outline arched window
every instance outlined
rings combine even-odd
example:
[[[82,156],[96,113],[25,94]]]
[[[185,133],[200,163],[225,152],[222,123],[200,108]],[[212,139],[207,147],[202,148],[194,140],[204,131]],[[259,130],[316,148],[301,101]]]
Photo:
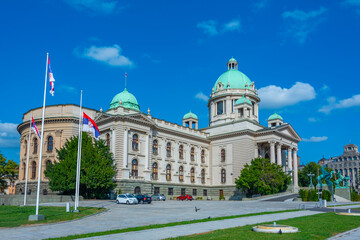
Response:
[[[24,161],[23,166],[23,176],[22,180],[25,180],[26,174],[26,164]]]
[[[51,160],[47,160],[46,165],[46,171],[52,163]]]
[[[168,142],[166,148],[166,156],[170,158],[171,156],[171,144],[172,143]]]
[[[194,147],[191,148],[190,157],[191,161],[194,161],[195,159],[195,151]]]
[[[32,172],[31,179],[35,179],[36,177],[36,163],[34,160],[32,163]]]
[[[184,175],[183,166],[180,166],[179,169],[179,181],[182,182],[184,181]]]
[[[227,170],[223,169],[221,171],[221,183],[225,183],[226,181],[226,171]]]
[[[204,163],[205,163],[205,150],[202,150],[201,153],[201,162]]]
[[[171,181],[171,165],[169,164],[167,164],[166,169],[166,179],[167,181]]]
[[[110,138],[110,134],[108,134],[110,133],[106,134],[106,143],[109,148],[110,146],[110,142],[111,144]]]
[[[138,149],[138,135],[136,134],[133,135],[132,145],[132,149],[135,151],[139,150]]]
[[[33,148],[34,146],[33,153],[36,154],[37,152],[38,146],[38,142],[37,138],[34,138],[33,142],[34,140],[34,143]]]
[[[138,176],[138,161],[135,159],[133,159],[132,162],[132,170],[131,175],[134,177]]]
[[[53,150],[53,137],[51,136],[48,137],[47,146],[47,150],[48,152],[52,152]]]
[[[221,149],[221,162],[225,162],[226,156],[225,158],[226,154],[225,149]]]
[[[184,157],[184,152],[183,145],[180,145],[179,148],[179,159],[183,159]]]
[[[190,173],[191,182],[194,183],[195,181],[195,172],[194,168],[191,168]]]
[[[28,155],[27,154],[27,140],[24,141],[25,146],[23,147],[25,147],[24,156]]]
[[[201,172],[201,183],[204,184],[205,184],[205,169],[202,169]]]
[[[139,186],[136,186],[134,190],[134,194],[136,195],[141,194],[141,190]]]
[[[152,166],[152,178],[153,180],[157,180],[158,178],[158,166],[156,162],[154,162]]]
[[[153,153],[154,155],[158,155],[158,142],[159,141],[155,140],[153,142]]]

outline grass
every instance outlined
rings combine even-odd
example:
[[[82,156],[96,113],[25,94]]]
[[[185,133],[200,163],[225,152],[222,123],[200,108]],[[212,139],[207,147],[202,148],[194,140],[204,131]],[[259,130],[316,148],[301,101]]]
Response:
[[[224,217],[208,218],[195,220],[187,221],[176,222],[164,224],[159,224],[151,225],[136,227],[121,229],[112,230],[108,231],[98,232],[83,234],[73,235],[65,237],[55,238],[48,238],[51,239],[67,240],[83,238],[101,236],[114,234],[121,233],[137,231],[152,229],[162,228],[166,227],[170,227],[179,225],[183,225],[203,222],[207,222],[220,220],[237,218],[244,217],[252,216],[269,214],[287,212],[298,211],[302,211],[297,209],[296,209],[294,210],[288,210],[269,212],[256,213],[241,215],[226,216]]]
[[[285,220],[277,221],[278,225],[282,224],[297,227],[300,232],[296,233],[281,234],[263,233],[253,232],[252,227],[260,224],[250,225],[240,227],[215,231],[203,234],[199,234],[188,236],[172,238],[178,240],[188,240],[234,239],[254,239],[279,240],[283,239],[290,240],[326,239],[337,234],[356,228],[360,226],[360,217],[352,216],[347,216],[337,215],[333,213],[325,213],[316,215],[300,217]]]
[[[53,223],[63,221],[76,219],[105,210],[104,208],[100,208],[82,207],[79,208],[80,212],[78,213],[66,212],[64,207],[39,206],[39,214],[45,215],[45,220],[41,221],[28,221],[28,217],[35,214],[35,206],[27,206],[23,207],[15,206],[0,206],[0,228],[9,227],[17,227],[21,226],[34,224]]]

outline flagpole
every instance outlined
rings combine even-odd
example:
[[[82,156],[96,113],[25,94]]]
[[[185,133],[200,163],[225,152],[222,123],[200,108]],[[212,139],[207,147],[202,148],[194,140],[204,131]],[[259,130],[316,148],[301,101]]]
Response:
[[[39,215],[39,204],[40,186],[41,176],[42,170],[41,172],[42,166],[42,156],[43,144],[44,126],[45,105],[46,99],[46,91],[47,81],[48,65],[49,53],[47,53],[46,64],[45,80],[44,87],[43,110],[42,108],[42,122],[41,127],[42,125],[41,134],[40,151],[39,162],[38,181],[37,191],[36,208],[36,215]]]
[[[31,135],[32,125],[31,127],[32,119],[32,112],[31,115],[29,122],[29,133],[27,149],[27,157],[26,166],[25,181],[25,185],[24,202],[24,206],[26,205],[27,195],[27,189],[28,173],[29,157],[30,147]]]
[[[79,126],[78,145],[77,162],[76,177],[76,181],[75,200],[75,210],[73,211],[77,212],[79,211],[78,208],[79,203],[80,179],[80,175],[81,157],[81,153],[82,135],[81,127],[82,119],[82,89],[81,92],[80,102],[79,121]]]

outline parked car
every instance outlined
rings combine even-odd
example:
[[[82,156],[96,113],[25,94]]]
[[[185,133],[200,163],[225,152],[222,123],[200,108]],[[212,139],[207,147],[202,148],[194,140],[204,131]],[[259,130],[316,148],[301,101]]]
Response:
[[[165,201],[166,199],[165,195],[163,194],[155,194],[151,197],[152,199],[152,201],[161,201],[159,200]]]
[[[117,204],[121,203],[132,204],[137,204],[138,202],[138,201],[133,195],[129,194],[121,194],[117,196],[116,201]]]
[[[152,201],[151,197],[147,196],[149,195],[144,195],[138,194],[140,195],[136,195],[135,197],[138,201],[139,204],[148,203],[149,205]]]
[[[190,201],[194,200],[192,196],[190,195],[182,195],[178,197],[177,196],[177,200],[183,200],[181,201],[185,200],[187,201],[190,200]]]

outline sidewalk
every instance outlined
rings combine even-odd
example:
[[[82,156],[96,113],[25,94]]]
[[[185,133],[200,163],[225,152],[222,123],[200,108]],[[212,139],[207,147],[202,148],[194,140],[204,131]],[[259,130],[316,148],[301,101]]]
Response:
[[[266,222],[271,222],[286,219],[318,214],[323,212],[309,211],[301,211],[297,212],[290,212],[271,214],[239,218],[207,222],[191,224],[177,226],[146,230],[133,232],[114,234],[89,238],[85,239],[121,239],[144,240],[142,239],[151,240],[164,239],[169,238],[173,238],[181,236],[188,235],[203,233],[220,229],[232,228],[237,227],[254,224]]]
[[[327,239],[330,240],[356,240],[360,239],[360,226],[359,228],[353,229],[349,231],[342,233],[339,234],[333,237]]]

